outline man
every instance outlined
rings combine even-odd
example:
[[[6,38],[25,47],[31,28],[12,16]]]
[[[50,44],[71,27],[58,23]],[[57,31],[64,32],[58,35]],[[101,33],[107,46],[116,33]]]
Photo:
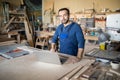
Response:
[[[56,51],[55,43],[56,43],[58,39],[59,41],[60,47],[59,52],[62,53],[70,55],[75,56],[73,59],[73,62],[79,61],[82,57],[84,49],[84,42],[85,44],[84,36],[80,27],[78,24],[69,20],[70,14],[70,13],[69,9],[65,8],[61,8],[58,12],[59,20],[60,18],[61,23],[57,28],[54,35],[52,39],[51,50],[52,51]]]

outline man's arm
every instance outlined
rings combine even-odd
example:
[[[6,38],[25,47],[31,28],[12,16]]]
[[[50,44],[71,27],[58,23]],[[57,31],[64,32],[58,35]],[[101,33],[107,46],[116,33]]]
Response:
[[[55,52],[56,51],[56,47],[55,43],[51,43],[51,47],[50,51]]]
[[[84,49],[83,48],[79,48],[78,50],[77,57],[79,59],[81,59],[83,56]]]
[[[76,28],[76,36],[78,43],[78,49],[77,58],[80,59],[83,57],[84,48],[85,44],[85,41],[83,33],[81,27],[78,25]]]
[[[77,56],[71,56],[67,62],[68,63],[74,63],[79,62],[82,58],[84,50],[83,48],[79,48],[78,51],[78,52]]]
[[[52,38],[51,49],[49,50],[55,52],[56,50],[56,43],[58,40],[59,33],[58,35],[59,29],[57,28],[55,32],[53,37]]]

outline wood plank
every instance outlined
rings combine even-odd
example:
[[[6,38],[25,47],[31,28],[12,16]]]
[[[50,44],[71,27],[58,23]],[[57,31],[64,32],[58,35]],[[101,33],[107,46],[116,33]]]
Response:
[[[86,62],[86,60],[84,60],[80,61],[81,64],[75,69],[67,74],[62,78],[59,80],[68,80],[74,76],[78,71],[82,71],[81,70],[85,65],[90,64],[94,62],[94,60],[90,60]],[[79,75],[79,74],[80,73],[76,74]]]
[[[15,40],[12,40],[8,41],[0,42],[0,46],[8,45],[13,44],[17,44],[14,42],[18,42]]]
[[[9,60],[4,61],[0,63],[0,80],[17,80],[15,79],[20,80],[59,80],[59,78],[60,78],[64,75],[71,71],[72,70],[77,66],[84,64],[85,63],[81,63],[84,61],[85,62],[89,62],[89,59],[82,59],[80,62],[72,64],[58,65],[46,63],[41,62],[38,60],[36,54],[38,53],[32,52],[35,54],[31,54],[16,58]],[[40,53],[43,53],[43,50],[41,50]]]
[[[34,44],[32,34],[29,27],[26,19],[24,19],[25,29],[26,36],[27,38],[28,43],[29,41],[30,46],[32,46],[33,48]]]
[[[89,78],[92,73],[98,69],[96,68],[99,68],[100,63],[98,62],[93,63],[91,66],[90,66],[88,70],[87,70],[83,73],[82,73],[81,77],[88,78]]]
[[[6,58],[0,56],[0,62],[3,62],[1,61],[6,60]]]
[[[29,27],[30,33],[33,34],[34,33],[33,30],[32,26],[29,21],[27,14],[25,12],[25,18]]]
[[[68,80],[80,70],[84,67],[80,65],[81,66],[79,66],[74,70],[67,75],[62,79],[60,80]]]
[[[85,71],[90,67],[91,63],[90,63],[86,65],[73,76],[70,80],[75,80],[79,78],[81,74]]]
[[[88,40],[96,40],[97,42],[98,38],[97,36],[92,36],[84,35],[85,39]]]
[[[6,25],[5,25],[3,30],[6,30],[8,27],[12,22],[15,18],[15,17],[16,16],[12,17]]]

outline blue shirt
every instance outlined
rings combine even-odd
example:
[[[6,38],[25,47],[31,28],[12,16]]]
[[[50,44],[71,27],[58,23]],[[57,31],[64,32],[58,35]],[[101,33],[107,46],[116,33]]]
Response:
[[[85,38],[84,40],[84,35],[83,35],[81,27],[77,24],[77,23],[73,22],[72,23],[65,27],[63,26],[65,25],[61,24],[58,26],[52,39],[52,42],[55,43],[59,40],[60,48],[60,53],[69,54],[70,55],[77,56],[78,48],[84,48]]]

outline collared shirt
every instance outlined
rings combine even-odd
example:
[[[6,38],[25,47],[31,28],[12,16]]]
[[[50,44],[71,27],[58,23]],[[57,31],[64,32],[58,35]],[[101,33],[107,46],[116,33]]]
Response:
[[[81,25],[76,24],[78,23],[73,22],[72,23],[68,25],[67,25],[65,28],[63,24],[61,24],[58,26],[52,39],[52,42],[55,43],[59,40],[60,48],[60,53],[69,54],[70,55],[77,56],[78,48],[84,48],[84,45],[85,41],[84,36],[82,32],[82,30],[80,26]]]

